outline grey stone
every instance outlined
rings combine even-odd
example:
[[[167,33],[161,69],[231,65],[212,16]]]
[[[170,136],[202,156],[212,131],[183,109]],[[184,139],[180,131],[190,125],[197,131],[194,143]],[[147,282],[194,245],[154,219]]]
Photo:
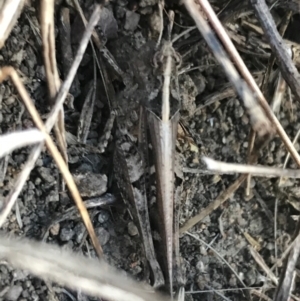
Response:
[[[98,24],[101,28],[104,34],[107,39],[112,39],[117,37],[118,27],[118,25],[116,20],[114,17],[113,12],[108,9],[104,7],[103,7],[101,11],[101,16]]]
[[[22,286],[18,285],[13,285],[15,286],[12,286],[6,294],[5,296],[5,300],[12,301],[16,301],[18,299],[22,292]]]
[[[129,222],[128,225],[128,232],[130,236],[134,236],[138,235],[138,230],[136,226],[133,222]]]
[[[107,176],[105,175],[88,172],[86,173],[73,175],[76,185],[77,185],[82,197],[90,197],[99,196],[103,194],[107,191]]]
[[[75,239],[78,244],[82,242],[83,236],[85,232],[85,228],[83,224],[80,223],[76,225],[74,229],[75,235]]]
[[[130,31],[134,31],[137,27],[140,19],[140,15],[136,13],[133,11],[127,10],[126,13],[126,19],[124,27],[125,30]]]
[[[38,167],[38,171],[40,175],[45,181],[49,183],[53,183],[54,185],[55,179],[53,175],[52,176],[53,171],[49,168],[44,167],[40,167],[39,169]]]
[[[98,219],[99,223],[106,223],[104,222],[108,221],[109,217],[109,213],[107,211],[103,210],[101,210],[98,215]]]
[[[15,270],[13,273],[14,280],[23,280],[27,278],[25,277],[27,277],[29,273],[25,271],[19,270]]]
[[[106,245],[109,240],[110,236],[109,232],[105,229],[102,227],[100,227],[96,229],[96,234],[99,240],[101,245],[103,246]]]
[[[73,229],[66,227],[64,228],[62,228],[60,232],[60,239],[63,241],[68,241],[72,239],[75,233]]]

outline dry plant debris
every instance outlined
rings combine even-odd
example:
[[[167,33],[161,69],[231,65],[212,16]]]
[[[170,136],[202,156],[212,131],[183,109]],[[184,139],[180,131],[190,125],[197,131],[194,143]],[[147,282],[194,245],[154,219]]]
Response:
[[[299,189],[299,85],[300,47],[298,35],[300,6],[297,0],[258,1],[226,0],[185,0],[181,3],[160,0],[114,1],[97,4],[92,0],[27,1],[5,0],[0,4],[0,223],[4,235],[0,236],[0,300],[95,300],[101,298],[109,300],[167,300],[177,290],[173,298],[180,300],[300,300],[298,268],[300,248]],[[13,235],[30,238],[17,240]],[[75,210],[74,199],[80,214]],[[35,240],[47,240],[46,244]]]

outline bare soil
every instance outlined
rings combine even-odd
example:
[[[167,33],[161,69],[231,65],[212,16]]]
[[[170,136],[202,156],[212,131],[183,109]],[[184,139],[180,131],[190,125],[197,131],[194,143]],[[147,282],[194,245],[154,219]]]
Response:
[[[290,242],[300,209],[297,198],[298,180],[287,180],[283,188],[278,188],[278,180],[254,177],[251,181],[251,195],[246,198],[244,187],[239,188],[227,201],[189,231],[193,236],[186,234],[180,236],[180,249],[184,262],[186,278],[186,300],[246,300],[251,289],[265,287],[264,293],[271,299],[274,293],[274,285],[254,259],[249,250],[249,245],[254,246],[270,268],[282,254]],[[246,163],[250,128],[249,119],[224,74],[197,30],[193,30],[174,43],[174,47],[183,58],[182,67],[198,67],[179,76],[180,87],[183,98],[183,106],[177,144],[179,168],[184,179],[181,200],[180,226],[204,209],[235,181],[238,175],[208,175],[201,172],[205,167],[201,160],[203,155],[227,162]],[[119,193],[112,170],[114,143],[114,128],[105,153],[99,154],[75,143],[81,112],[93,78],[94,62],[92,48],[88,47],[69,96],[74,101],[65,105],[65,119],[68,147],[69,167],[76,180],[82,195],[86,199],[103,196],[108,198],[107,204],[89,210],[96,233],[103,247],[105,258],[112,265],[127,272],[138,280],[145,280],[142,246],[138,231]],[[61,176],[52,158],[45,149],[38,161],[2,231],[59,245],[96,258],[95,252],[78,213],[64,214],[74,204],[67,190],[63,191]],[[156,0],[114,0],[107,5],[97,28],[98,32],[121,69],[130,74],[130,64],[149,42],[158,40],[157,5]],[[11,65],[17,69],[41,116],[45,119],[51,107],[48,97],[36,5],[26,6],[0,53],[0,65]],[[0,300],[94,300],[75,291],[70,291],[55,284],[47,283],[30,275],[25,271],[14,270],[5,263],[0,263]],[[259,30],[258,22],[253,12],[245,15],[239,15],[227,24],[227,28],[248,67],[260,84],[265,71],[271,51]],[[10,82],[4,82],[0,87],[0,134],[35,127],[19,96]],[[57,1],[55,16],[57,25],[56,38],[56,54],[61,80],[66,76],[66,55],[62,46],[62,32],[59,25],[62,8],[70,8],[71,44],[74,54],[83,31],[83,26],[77,13],[68,1]],[[92,121],[86,144],[96,148],[110,114],[110,109],[101,77],[98,71],[97,78],[97,90]],[[0,201],[6,197],[28,157],[30,147],[16,151],[0,161]],[[277,116],[290,138],[294,138],[299,128],[298,104],[287,91]],[[263,165],[282,167],[287,153],[280,139],[276,136],[260,154],[259,163]],[[176,12],[172,37],[177,35],[194,24],[183,7],[169,0],[166,4],[166,10],[172,9]],[[121,93],[125,84],[118,78],[108,62],[102,56],[102,61],[110,76],[117,93]],[[299,16],[294,14],[287,32],[288,38],[293,40]],[[217,12],[231,10],[232,6],[225,8],[227,1],[210,1]],[[268,99],[272,98],[277,68],[275,64],[268,87]],[[94,1],[82,1],[82,7],[88,18],[92,11]],[[272,11],[275,20],[280,21],[285,11],[282,7],[275,7]],[[295,295],[300,295],[296,279]],[[287,167],[295,168],[294,163],[290,162]],[[163,23],[169,24],[165,14]],[[252,295],[253,300],[259,300],[258,296]],[[153,231],[154,240],[159,236]],[[280,268],[273,273],[280,275]],[[275,223],[277,228],[275,237],[274,230]]]

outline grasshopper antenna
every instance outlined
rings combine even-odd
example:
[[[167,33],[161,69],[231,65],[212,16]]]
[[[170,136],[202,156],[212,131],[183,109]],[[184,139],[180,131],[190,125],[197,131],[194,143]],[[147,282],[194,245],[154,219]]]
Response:
[[[163,32],[164,25],[163,18],[164,2],[164,0],[159,0],[158,4],[160,20],[161,20],[160,25],[160,32],[157,42],[156,46],[156,50],[157,50],[161,43]]]
[[[168,41],[172,42],[170,41],[172,41],[172,36],[171,36],[174,23],[175,14],[173,10],[170,10],[168,15],[169,19],[168,32]]]

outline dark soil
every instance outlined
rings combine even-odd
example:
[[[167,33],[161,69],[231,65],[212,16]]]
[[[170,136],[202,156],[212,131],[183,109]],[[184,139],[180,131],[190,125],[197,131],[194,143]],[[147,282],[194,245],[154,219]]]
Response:
[[[237,190],[229,200],[189,231],[211,247],[208,247],[188,234],[180,236],[180,247],[186,274],[186,300],[247,300],[247,294],[241,280],[248,289],[266,286],[264,293],[272,299],[274,286],[249,253],[249,236],[257,243],[259,253],[270,268],[276,262],[275,243],[278,257],[283,253],[290,241],[295,225],[294,215],[298,217],[297,180],[288,180],[283,188],[278,189],[278,180],[263,178],[251,178],[251,197],[244,197],[244,187]],[[205,168],[201,161],[203,155],[226,162],[246,163],[250,127],[249,119],[240,102],[232,91],[224,74],[197,30],[193,30],[174,43],[174,47],[183,57],[182,68],[189,66],[200,68],[180,75],[179,79],[183,102],[182,115],[177,144],[179,168],[184,175],[180,223],[182,225],[216,199],[218,195],[234,182],[237,176],[206,175],[196,171]],[[103,247],[106,260],[115,267],[126,271],[138,280],[145,280],[142,246],[137,227],[132,220],[119,192],[112,169],[114,144],[114,129],[104,154],[98,154],[75,142],[83,104],[93,79],[93,51],[88,47],[69,95],[74,101],[65,105],[65,118],[68,146],[69,166],[84,199],[105,196],[111,201],[115,199],[113,206],[101,206],[89,210],[96,233]],[[39,159],[2,231],[55,244],[95,257],[95,252],[80,217],[76,212],[65,216],[64,212],[75,205],[67,190],[63,192],[61,175],[49,153],[45,150]],[[121,69],[129,74],[136,55],[141,55],[146,43],[157,40],[158,32],[157,0],[116,0],[107,5],[97,28],[99,34]],[[48,96],[36,8],[33,4],[25,7],[18,21],[0,52],[1,65],[11,65],[17,69],[41,116],[45,119],[51,107]],[[70,291],[31,276],[25,271],[16,271],[5,263],[0,263],[0,300],[95,300]],[[271,52],[263,37],[253,26],[260,27],[254,14],[247,14],[228,22],[227,28],[248,67],[260,84]],[[33,127],[33,122],[11,82],[6,82],[0,85],[0,134]],[[57,23],[56,40],[56,54],[60,76],[63,81],[67,72],[59,20],[62,9],[67,6],[70,10],[72,48],[75,53],[83,31],[83,27],[78,15],[68,1],[57,1],[55,18]],[[97,91],[93,117],[86,144],[97,147],[110,113],[110,108],[99,71],[97,77]],[[0,161],[0,202],[9,193],[28,156],[30,148],[25,148],[16,151]],[[290,138],[294,138],[299,127],[298,103],[287,93],[277,116]],[[260,154],[259,163],[263,165],[282,167],[287,153],[280,139],[276,136]],[[165,8],[175,10],[175,22],[172,35],[175,36],[194,24],[183,7],[169,1]],[[122,92],[124,84],[103,56],[102,60],[117,94]],[[88,19],[93,8],[93,0],[81,2]],[[287,32],[292,40],[298,15],[294,15]],[[272,12],[276,21],[281,21],[284,10],[276,7]],[[211,1],[216,12],[224,8],[227,1]],[[274,209],[278,202],[277,219],[277,233],[274,239]],[[219,99],[200,109],[215,94],[220,95]],[[274,83],[270,80],[269,86],[270,100],[274,89]],[[229,96],[220,96],[227,89]],[[169,24],[165,14],[163,23]],[[224,12],[233,8],[229,5]],[[260,299],[252,294],[253,300]],[[289,168],[296,168],[291,162]],[[296,287],[294,294],[300,293]],[[144,55],[145,60],[152,59]]]

